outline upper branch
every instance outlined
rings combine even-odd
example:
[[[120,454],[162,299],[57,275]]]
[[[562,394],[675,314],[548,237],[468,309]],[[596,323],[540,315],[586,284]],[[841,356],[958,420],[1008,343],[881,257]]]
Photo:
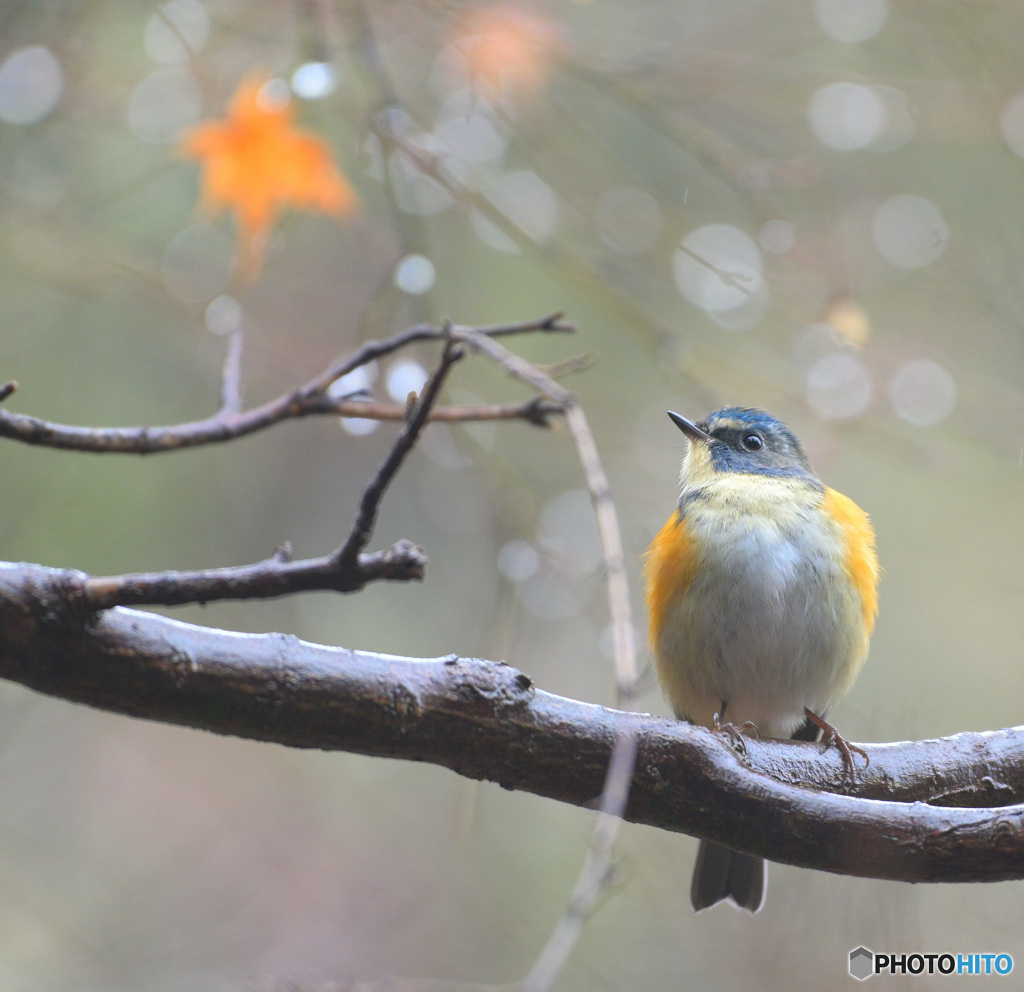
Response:
[[[399,468],[419,437],[450,369],[462,356],[461,350],[448,340],[438,366],[418,398],[411,394],[407,420],[385,459],[365,489],[355,521],[346,540],[331,555],[293,562],[289,546],[280,547],[271,558],[251,565],[200,570],[129,574],[91,578],[79,572],[62,572],[67,601],[80,616],[117,605],[171,605],[227,599],[267,598],[311,590],[356,591],[374,579],[422,579],[426,560],[423,552],[409,541],[398,541],[390,550],[369,555],[363,552],[373,532],[381,500]]]
[[[172,605],[228,599],[266,598],[313,590],[353,592],[378,579],[399,580],[422,579],[426,562],[424,553],[409,541],[401,540],[384,552],[366,553],[383,495],[435,411],[435,404],[451,367],[463,356],[461,342],[470,333],[480,340],[530,330],[569,330],[556,313],[538,321],[479,329],[458,328],[459,339],[450,323],[439,329],[417,327],[382,342],[370,342],[299,389],[294,409],[311,409],[318,402],[335,403],[327,389],[340,376],[382,354],[424,337],[446,339],[440,362],[419,396],[412,394],[401,412],[404,423],[383,463],[365,488],[354,524],[340,546],[330,555],[293,562],[289,546],[283,546],[268,559],[248,565],[209,569],[126,574],[96,577],[70,571],[62,572],[66,615],[80,617],[119,605]],[[221,410],[208,424],[216,424],[222,441],[233,435],[225,433],[245,421],[247,433],[259,419],[264,426],[274,421],[268,406],[243,414],[237,412],[240,402],[240,377],[241,332],[234,332],[223,373]],[[540,425],[554,412],[562,412],[561,405],[536,399],[511,407],[483,408],[489,414],[505,409]],[[197,444],[204,433],[185,426],[164,429],[176,444]],[[152,442],[157,435],[152,429],[139,429],[133,440]],[[91,432],[93,442],[113,432]],[[13,390],[0,386],[0,401]],[[4,414],[0,410],[0,434]]]
[[[1024,803],[1024,728],[914,743],[867,746],[871,763],[844,796],[791,783],[803,782],[839,790],[844,784],[839,755],[811,744],[747,740],[745,754],[737,754],[723,737],[691,725],[565,699],[536,689],[527,675],[499,663],[457,658],[417,660],[318,646],[279,634],[245,635],[207,629],[121,608],[104,612],[84,623],[66,617],[65,574],[38,566],[4,564],[0,566],[0,676],[47,693],[112,711],[292,746],[334,749],[436,763],[468,776],[583,806],[600,793],[615,740],[633,736],[638,750],[625,819],[715,839],[738,849],[800,866],[864,876],[912,881],[993,881],[1024,877],[1024,805],[979,809],[997,803]]]
[[[94,453],[154,454],[231,440],[261,431],[285,420],[322,415],[362,417],[399,420],[405,416],[401,407],[368,403],[331,395],[329,388],[338,379],[361,366],[416,342],[444,339],[449,329],[419,324],[387,339],[366,342],[351,354],[339,359],[306,383],[259,406],[241,412],[238,364],[240,360],[241,337],[237,334],[230,339],[219,411],[208,418],[170,426],[110,428],[91,428],[59,424],[0,409],[0,436],[29,444]],[[535,402],[497,407],[434,409],[431,420],[520,419],[543,426],[551,415],[561,412],[556,404],[541,405]],[[530,332],[572,332],[574,326],[563,320],[559,312],[534,320],[471,329],[485,337],[497,337]],[[18,387],[12,382],[0,385],[0,402],[8,398]]]

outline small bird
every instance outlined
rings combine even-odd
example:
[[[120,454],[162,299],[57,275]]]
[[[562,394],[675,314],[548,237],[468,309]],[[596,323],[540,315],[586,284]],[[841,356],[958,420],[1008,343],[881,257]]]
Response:
[[[695,423],[673,412],[667,414],[690,441],[681,469],[678,508],[652,542],[645,558],[645,577],[651,648],[660,682],[678,718],[715,728],[728,719],[732,732],[752,724],[761,736],[817,740],[819,730],[841,750],[847,770],[853,773],[852,751],[865,752],[845,741],[825,719],[831,707],[848,691],[865,659],[877,609],[878,564],[874,533],[867,515],[849,498],[823,485],[812,470],[797,438],[782,422],[761,410],[728,406]],[[767,880],[764,860],[701,840],[691,887],[691,902],[697,912],[725,899],[754,913],[763,905]]]

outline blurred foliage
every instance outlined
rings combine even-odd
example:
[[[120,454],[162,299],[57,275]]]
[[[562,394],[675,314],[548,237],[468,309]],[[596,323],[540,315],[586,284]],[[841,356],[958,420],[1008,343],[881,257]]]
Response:
[[[820,0],[489,3],[176,0],[166,3],[52,2],[0,7],[0,377],[20,382],[9,409],[82,425],[174,423],[207,415],[217,403],[225,314],[244,325],[246,401],[256,403],[301,382],[362,341],[428,318],[471,324],[525,319],[563,308],[580,327],[577,337],[522,338],[512,346],[540,364],[588,351],[598,363],[572,379],[593,425],[618,504],[639,608],[639,555],[671,509],[682,441],[663,411],[700,415],[725,402],[768,407],[802,437],[822,477],[872,512],[884,568],[879,624],[865,673],[834,719],[851,740],[919,738],[1020,722],[1024,573],[1024,239],[1024,81],[1019,70],[1024,23],[1013,4]],[[582,859],[592,814],[461,780],[437,769],[340,755],[308,755],[113,717],[0,686],[0,987],[13,990],[229,989],[403,976],[497,983],[521,979],[557,919]],[[514,423],[431,428],[385,501],[375,546],[408,536],[431,556],[424,584],[175,612],[192,621],[418,656],[455,652],[510,660],[547,689],[598,702],[613,700],[605,602],[587,499],[567,434]],[[1,555],[102,573],[251,562],[290,539],[299,554],[325,553],[347,532],[359,495],[395,430],[324,421],[287,424],[232,445],[144,459],[74,455],[3,444],[0,489]],[[754,920],[722,908],[694,918],[686,898],[693,842],[645,828],[624,830],[620,884],[591,921],[557,988],[655,990],[673,987],[819,989],[845,980],[848,949],[1019,952],[1020,885],[913,887],[773,867],[767,908]],[[179,152],[181,137],[200,120],[221,118],[240,82],[254,72],[292,100],[300,126],[323,137],[361,205],[341,220],[290,212],[272,234],[258,282],[237,279],[233,220],[200,214],[198,169]],[[521,398],[522,389],[476,358],[458,367],[445,396],[453,404]],[[435,360],[429,348],[387,362],[365,386],[382,399]],[[651,678],[641,705],[666,712]]]

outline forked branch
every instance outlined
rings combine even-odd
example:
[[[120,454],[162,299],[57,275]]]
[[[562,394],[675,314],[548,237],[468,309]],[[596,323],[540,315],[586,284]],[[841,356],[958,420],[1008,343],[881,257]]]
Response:
[[[417,342],[445,339],[448,328],[418,325],[386,339],[367,342],[352,353],[336,361],[306,383],[259,406],[242,412],[240,394],[241,335],[235,332],[229,338],[219,411],[208,418],[176,425],[152,427],[96,428],[60,424],[0,409],[0,436],[27,444],[101,454],[156,454],[231,440],[262,431],[287,420],[312,416],[340,416],[390,420],[403,420],[403,407],[333,396],[330,387],[342,377],[360,367]],[[432,410],[431,419],[449,422],[478,420],[517,419],[539,426],[547,426],[550,417],[561,412],[557,404],[532,402],[498,406],[441,408]],[[454,327],[456,331],[473,331],[490,338],[533,332],[573,332],[574,326],[562,319],[562,313],[553,313],[536,320],[474,328]],[[18,388],[15,382],[0,385],[0,403],[10,397]]]

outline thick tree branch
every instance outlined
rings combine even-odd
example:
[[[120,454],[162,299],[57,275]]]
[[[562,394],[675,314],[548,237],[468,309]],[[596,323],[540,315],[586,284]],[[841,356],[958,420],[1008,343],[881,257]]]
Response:
[[[816,745],[749,740],[745,754],[736,754],[725,737],[686,724],[565,699],[536,689],[527,675],[499,663],[457,658],[414,660],[318,646],[282,635],[247,635],[207,629],[121,608],[104,612],[85,623],[67,619],[66,573],[39,566],[0,564],[0,676],[46,693],[112,711],[292,746],[343,750],[436,763],[467,776],[579,805],[588,805],[601,793],[614,740],[633,734],[638,754],[624,817],[633,821],[715,839],[774,860],[847,874],[912,881],[989,881],[1024,878],[1024,805],[978,809],[993,803],[1024,803],[1024,728],[914,743],[866,746],[872,762],[843,796],[792,783],[844,788],[839,754]],[[958,806],[928,805],[953,800]]]
[[[111,428],[91,428],[58,424],[0,409],[0,436],[28,444],[93,453],[154,454],[228,441],[261,431],[285,420],[322,415],[359,417],[403,420],[402,408],[332,396],[329,390],[332,383],[361,366],[416,342],[444,339],[449,330],[420,324],[389,338],[367,342],[351,354],[335,362],[305,384],[262,405],[240,413],[240,335],[230,337],[222,384],[221,409],[209,418],[171,426]],[[448,421],[482,419],[520,419],[543,427],[559,407],[532,402],[509,407],[458,408],[434,411],[433,419]],[[487,337],[498,337],[531,332],[572,332],[574,326],[562,320],[562,313],[554,313],[535,320],[476,328],[453,327],[454,331],[473,331]],[[16,391],[16,382],[0,385],[0,403]]]

